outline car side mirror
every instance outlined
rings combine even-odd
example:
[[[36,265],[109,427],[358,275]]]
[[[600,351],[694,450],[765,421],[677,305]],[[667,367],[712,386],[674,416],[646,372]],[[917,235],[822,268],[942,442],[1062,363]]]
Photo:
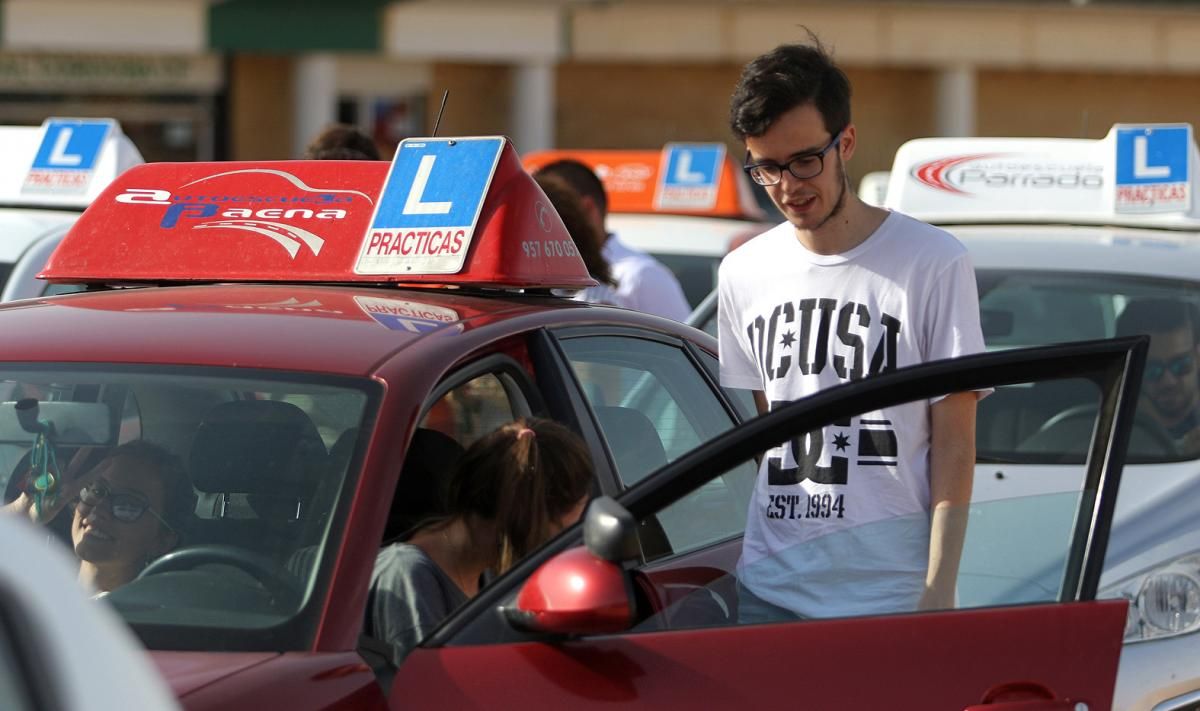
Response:
[[[585,547],[573,548],[556,555],[537,568],[520,590],[515,606],[502,609],[505,617],[514,627],[535,632],[565,635],[602,634],[624,631],[632,624],[634,607],[632,585],[621,563],[636,557],[638,553],[636,523],[632,516],[614,500],[608,497],[597,497],[589,506],[583,524]]]

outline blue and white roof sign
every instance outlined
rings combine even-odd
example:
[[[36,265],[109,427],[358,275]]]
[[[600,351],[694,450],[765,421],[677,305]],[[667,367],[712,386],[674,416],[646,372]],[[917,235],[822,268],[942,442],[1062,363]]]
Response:
[[[22,188],[22,192],[39,193],[80,194],[87,191],[106,141],[115,131],[115,122],[110,119],[66,119],[54,118],[45,120],[42,127],[42,138],[29,171],[26,175]]]
[[[1187,124],[1172,125],[1116,126],[1115,212],[1122,213],[1188,212],[1192,205],[1191,178],[1192,127]]]
[[[501,137],[405,139],[398,147],[355,266],[356,274],[451,274],[461,271],[483,205],[506,140]]]
[[[725,155],[725,145],[720,143],[703,144],[669,143],[664,147],[655,199],[655,208],[662,210],[680,209],[687,210],[698,210],[711,209],[716,203]]]

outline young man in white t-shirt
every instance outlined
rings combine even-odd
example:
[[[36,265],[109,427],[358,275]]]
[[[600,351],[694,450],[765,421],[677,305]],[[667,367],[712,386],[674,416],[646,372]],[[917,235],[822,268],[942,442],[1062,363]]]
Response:
[[[754,391],[760,411],[857,379],[902,367],[983,351],[974,273],[964,246],[948,233],[900,214],[867,205],[850,189],[844,164],[856,151],[856,129],[850,119],[850,85],[819,43],[814,46],[783,45],[747,65],[731,99],[731,126],[747,147],[747,173],[766,189],[787,220],[727,255],[719,270],[719,335],[721,383]],[[861,415],[768,451],[763,458],[750,510],[738,572],[742,620],[873,614],[952,607],[973,478],[976,393],[959,393]]]

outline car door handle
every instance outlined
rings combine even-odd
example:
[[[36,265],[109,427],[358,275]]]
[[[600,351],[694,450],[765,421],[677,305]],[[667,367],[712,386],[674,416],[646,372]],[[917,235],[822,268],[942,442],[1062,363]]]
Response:
[[[1071,700],[1037,699],[1031,700],[1027,699],[1018,701],[1004,701],[973,705],[964,708],[964,711],[1089,711],[1090,707],[1086,702]]]
[[[993,687],[984,696],[980,703],[966,707],[964,711],[1088,711],[1091,706],[1083,700],[1059,699],[1052,690],[1041,684],[1034,682],[1011,682]]]

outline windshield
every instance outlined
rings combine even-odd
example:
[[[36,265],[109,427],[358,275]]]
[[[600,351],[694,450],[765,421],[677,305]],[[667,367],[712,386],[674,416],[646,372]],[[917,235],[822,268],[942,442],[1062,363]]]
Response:
[[[1200,457],[1200,370],[1197,363],[1197,315],[1200,311],[1200,282],[1117,275],[981,269],[977,271],[982,326],[987,347],[992,350],[1143,334],[1151,335],[1151,346],[1128,454],[1131,463],[1180,461]],[[1078,463],[1084,460],[1087,437],[1079,437],[1078,428],[1088,426],[1094,409],[1094,385],[1061,383],[1002,388],[979,404],[977,443],[980,460],[1044,463]]]
[[[351,477],[353,455],[370,429],[375,388],[369,381],[224,369],[94,368],[66,365],[36,369],[0,368],[0,480],[7,502],[33,501],[50,537],[71,548],[80,562],[80,585],[113,605],[150,648],[204,650],[305,649],[315,630],[326,551],[333,548],[339,508]],[[36,482],[48,472],[58,480],[59,488],[43,493]]]

